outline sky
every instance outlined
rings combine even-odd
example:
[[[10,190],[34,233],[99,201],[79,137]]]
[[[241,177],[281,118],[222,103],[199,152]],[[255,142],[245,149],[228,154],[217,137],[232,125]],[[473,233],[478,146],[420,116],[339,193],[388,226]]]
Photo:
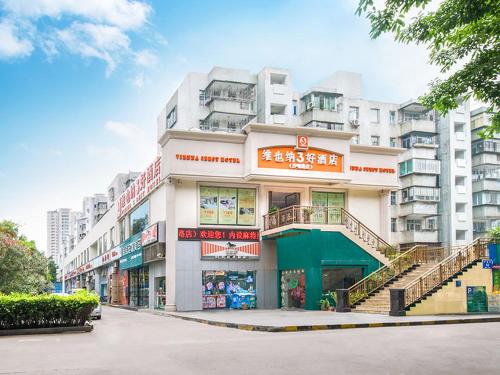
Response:
[[[364,76],[364,98],[383,101],[400,102],[420,96],[426,89],[427,83],[437,75],[437,68],[428,65],[427,52],[422,46],[398,45],[389,34],[375,40],[369,39],[369,22],[354,14],[357,2],[353,0],[272,0],[156,1],[120,0],[0,0],[0,218],[13,220],[21,225],[21,231],[36,242],[40,250],[46,249],[46,211],[62,207],[81,209],[82,197],[105,191],[113,177],[119,172],[142,171],[156,156],[156,118],[185,75],[192,71],[208,72],[213,66],[247,69],[255,73],[267,66],[291,69],[293,84],[297,90],[304,91],[338,70],[359,72]]]

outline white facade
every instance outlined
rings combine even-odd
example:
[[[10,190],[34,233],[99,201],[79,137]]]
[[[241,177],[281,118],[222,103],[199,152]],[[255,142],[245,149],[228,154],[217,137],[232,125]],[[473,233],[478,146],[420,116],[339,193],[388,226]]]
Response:
[[[67,208],[61,208],[47,212],[47,243],[46,256],[52,258],[60,270],[63,263],[63,259],[69,246],[72,232],[72,223],[74,223],[77,213]]]

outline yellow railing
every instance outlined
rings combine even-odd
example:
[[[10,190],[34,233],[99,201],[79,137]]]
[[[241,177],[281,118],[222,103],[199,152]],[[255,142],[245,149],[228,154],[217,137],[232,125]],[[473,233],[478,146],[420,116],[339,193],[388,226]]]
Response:
[[[487,256],[487,245],[488,241],[484,239],[477,239],[471,244],[450,255],[428,271],[410,283],[405,288],[405,308],[419,300],[427,293],[436,287],[440,285],[446,280],[450,278],[472,263],[482,258]]]
[[[398,256],[389,263],[366,277],[355,284],[348,289],[349,303],[351,307],[362,299],[366,297],[371,293],[380,288],[393,279],[417,264],[437,262],[441,261],[444,257],[448,255],[448,249],[440,247],[438,248],[428,248],[427,245],[417,245]]]

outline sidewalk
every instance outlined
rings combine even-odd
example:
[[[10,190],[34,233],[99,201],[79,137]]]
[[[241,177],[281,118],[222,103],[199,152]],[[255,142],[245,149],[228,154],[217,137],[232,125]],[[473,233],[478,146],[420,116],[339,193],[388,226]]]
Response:
[[[256,331],[279,332],[354,328],[383,327],[426,325],[473,323],[500,322],[500,314],[464,315],[444,315],[397,317],[375,314],[349,313],[342,313],[319,311],[286,311],[277,309],[271,310],[259,309],[255,310],[230,310],[183,312],[163,312],[159,314],[191,321],[224,327]]]

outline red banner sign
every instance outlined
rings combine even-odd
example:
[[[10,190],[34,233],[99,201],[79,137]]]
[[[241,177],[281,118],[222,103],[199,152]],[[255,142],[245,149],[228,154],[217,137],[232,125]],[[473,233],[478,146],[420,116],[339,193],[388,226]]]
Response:
[[[260,241],[260,231],[251,229],[230,229],[208,228],[178,228],[178,241],[198,241],[205,240],[230,241],[228,240],[237,241]]]
[[[158,187],[161,181],[161,158],[157,157],[155,161],[142,173],[135,180],[122,194],[119,198],[117,203],[118,213],[118,217],[119,219],[129,212],[149,194]]]
[[[155,223],[149,227],[144,230],[141,234],[141,242],[142,246],[145,246],[154,243],[158,241],[158,223]]]

